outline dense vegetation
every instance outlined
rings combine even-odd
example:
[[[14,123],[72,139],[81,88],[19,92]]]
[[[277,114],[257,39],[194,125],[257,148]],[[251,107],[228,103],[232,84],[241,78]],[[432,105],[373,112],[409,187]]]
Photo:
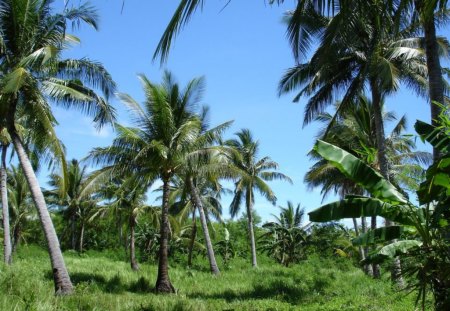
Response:
[[[315,162],[304,180],[311,188],[320,187],[324,196],[332,191],[341,198],[309,213],[310,224],[304,224],[305,209],[288,201],[274,222],[262,223],[254,206],[257,193],[274,205],[280,204],[270,184],[274,180],[293,182],[268,155],[259,155],[260,144],[249,129],[240,129],[231,140],[224,136],[232,121],[210,126],[208,107],[200,105],[205,87],[203,78],[194,78],[182,86],[168,70],[159,84],[139,74],[145,100],[140,104],[129,94],[117,93],[115,82],[102,64],[86,59],[63,59],[64,51],[80,39],[70,34],[68,25],[87,24],[97,29],[96,9],[86,4],[54,13],[51,1],[4,0],[0,2],[0,141],[2,148],[0,179],[4,251],[0,277],[1,309],[79,310],[165,310],[262,309],[285,310],[402,310],[416,308],[450,310],[450,123],[447,94],[439,58],[449,55],[449,41],[436,36],[436,25],[447,20],[447,1],[297,1],[297,7],[286,15],[287,30],[296,63],[279,81],[279,94],[298,91],[294,101],[307,96],[304,123],[319,121],[324,125],[309,156]],[[66,160],[63,142],[56,137],[53,105],[77,109],[89,116],[98,127],[114,124],[115,136],[110,146],[94,148],[84,159]],[[415,140],[406,132],[406,118],[384,111],[385,102],[403,84],[430,101],[432,124],[416,121],[416,134],[433,147],[433,155],[416,149]],[[204,1],[182,0],[154,54],[166,59],[174,36]],[[114,93],[128,109],[132,118],[130,126],[117,123],[115,110],[107,101]],[[52,168],[47,187],[40,187],[35,172],[44,164]],[[149,206],[147,198],[150,188],[160,181],[160,206]],[[222,220],[222,195],[233,194],[229,209],[232,220]],[[353,219],[353,229],[334,222],[345,218]],[[12,148],[20,166],[5,161]],[[318,44],[310,59],[304,61],[314,39]],[[386,135],[387,122],[397,121],[390,134]],[[233,190],[223,188],[224,182],[233,183]],[[385,226],[379,227],[378,216],[385,219]],[[45,247],[50,257],[51,270],[46,260]],[[235,219],[244,206],[245,214]]]

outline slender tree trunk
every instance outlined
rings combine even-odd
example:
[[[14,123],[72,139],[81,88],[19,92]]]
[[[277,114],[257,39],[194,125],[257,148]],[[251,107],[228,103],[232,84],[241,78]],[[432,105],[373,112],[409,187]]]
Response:
[[[60,247],[59,241],[49,213],[46,204],[45,200],[30,161],[26,153],[21,140],[13,127],[9,131],[16,151],[25,176],[43,228],[48,247],[51,263],[55,288],[55,293],[58,295],[64,295],[71,294],[73,290],[73,287],[67,270],[64,261]]]
[[[131,212],[129,223],[130,229],[130,259],[131,267],[133,271],[137,271],[139,270],[139,266],[136,259],[135,250],[135,232],[136,220],[136,216]]]
[[[357,220],[356,218],[352,218],[355,232],[357,238],[358,237],[360,236],[359,228],[358,225]],[[364,250],[362,246],[360,246],[358,247],[359,253],[361,260],[363,260],[365,259],[365,255]],[[365,269],[363,270],[367,273]]]
[[[372,96],[372,101],[374,112],[374,116],[376,137],[378,153],[378,161],[380,168],[380,172],[385,179],[389,181],[389,173],[388,162],[386,154],[385,135],[382,114],[381,99],[381,95],[376,81],[372,79],[370,82],[371,86]],[[394,260],[391,270],[391,277],[392,281],[396,283],[399,287],[404,288],[404,281],[401,275],[401,265],[400,261],[397,256]],[[386,220],[386,226],[390,226],[393,225],[392,221]]]
[[[196,236],[197,229],[196,218],[196,211],[195,204],[192,213],[192,228],[191,235],[188,252],[188,264],[187,262],[188,267],[191,267],[192,265],[193,250]]]
[[[248,221],[248,228],[250,241],[251,251],[252,267],[257,267],[257,263],[256,246],[254,234],[253,220],[252,207],[253,202],[252,193],[251,189],[247,189],[246,200],[247,213]]]
[[[19,223],[18,222],[14,228],[13,233],[12,254],[13,253],[15,253],[20,244],[21,237],[21,233],[22,231],[21,227]]]
[[[431,121],[433,125],[437,125],[438,117],[442,110],[439,106],[435,105],[434,102],[444,105],[444,87],[439,55],[438,51],[439,47],[436,36],[436,32],[434,12],[428,16],[424,16],[425,4],[425,0],[416,0],[415,3],[416,10],[419,14],[422,24],[424,32],[426,57],[428,72],[429,91],[431,114]],[[439,151],[434,148],[433,153],[434,160],[436,161],[439,156]]]
[[[71,249],[75,250],[76,248],[76,218],[75,214],[72,214],[71,217]]]
[[[6,265],[11,265],[12,261],[12,248],[10,228],[10,224],[9,209],[7,191],[7,180],[6,159],[6,155],[8,146],[6,144],[2,144],[1,164],[0,173],[0,181],[1,195],[2,209],[4,236],[4,261]]]
[[[372,268],[373,276],[376,280],[377,279],[381,278],[381,274],[380,265],[378,264],[372,264]],[[377,218],[376,216],[372,216],[371,219],[371,230],[375,230],[377,227]]]
[[[366,217],[361,217],[361,229],[363,234],[367,233],[367,226]],[[364,267],[364,270],[366,274],[373,277],[373,270],[372,265],[368,264],[367,263]],[[366,245],[364,248],[364,258],[367,258],[368,254],[368,248]]]
[[[83,252],[84,240],[85,223],[82,219],[81,222],[80,234],[79,241],[79,252],[81,253]]]
[[[194,184],[192,177],[190,177],[188,181],[191,194],[195,204],[199,211],[200,219],[201,224],[204,235],[205,242],[207,250],[208,259],[209,259],[211,273],[215,275],[219,275],[220,273],[216,260],[210,237],[205,214],[202,202],[197,190]]]
[[[170,192],[169,185],[170,175],[168,176],[163,176],[163,192],[162,209],[160,225],[160,244],[159,253],[158,274],[155,289],[156,293],[173,293],[176,291],[170,281],[168,271],[168,250],[169,228],[168,210],[169,208],[169,196]]]

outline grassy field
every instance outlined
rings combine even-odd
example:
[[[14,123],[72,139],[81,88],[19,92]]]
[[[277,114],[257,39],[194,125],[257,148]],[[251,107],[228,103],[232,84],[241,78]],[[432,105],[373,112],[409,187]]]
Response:
[[[206,262],[189,271],[181,266],[170,267],[171,280],[179,292],[175,295],[156,295],[151,292],[156,278],[156,266],[143,264],[139,272],[132,272],[128,264],[121,259],[121,255],[109,252],[104,253],[88,252],[80,256],[75,253],[64,253],[72,280],[76,288],[75,294],[69,297],[54,297],[48,257],[44,250],[32,246],[23,248],[16,256],[13,267],[0,266],[0,310],[187,310],[197,311],[206,310],[349,310],[384,310],[414,310],[414,294],[407,295],[392,288],[388,280],[374,281],[367,277],[359,270],[342,260],[323,260],[313,258],[290,268],[284,268],[263,257],[259,269],[253,269],[241,259],[235,259],[228,270],[222,270],[221,277],[213,277],[208,273]]]

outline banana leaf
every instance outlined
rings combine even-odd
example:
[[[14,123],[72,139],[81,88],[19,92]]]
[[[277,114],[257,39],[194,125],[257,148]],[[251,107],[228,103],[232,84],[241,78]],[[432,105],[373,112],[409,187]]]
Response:
[[[315,149],[323,158],[327,160],[349,178],[364,188],[375,197],[393,204],[407,203],[406,199],[393,185],[377,172],[358,158],[338,147],[320,140],[318,140]]]
[[[414,126],[417,133],[425,140],[430,143],[433,147],[437,149],[441,152],[447,155],[450,151],[450,136],[446,133],[444,129],[440,128],[418,120]]]
[[[363,197],[352,197],[324,205],[313,211],[308,213],[310,221],[319,222],[325,222],[347,218],[354,218],[376,216],[380,216],[403,225],[414,225],[419,213],[422,212],[420,210],[411,206],[401,205],[394,205],[387,203],[375,198]]]
[[[353,239],[352,242],[354,246],[359,246],[372,245],[380,242],[384,242],[400,238],[404,231],[404,226],[390,226],[388,227],[381,227],[374,230],[371,230]]]

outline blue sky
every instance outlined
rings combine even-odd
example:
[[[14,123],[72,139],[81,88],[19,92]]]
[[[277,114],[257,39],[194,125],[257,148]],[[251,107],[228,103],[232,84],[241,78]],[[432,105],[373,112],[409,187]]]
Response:
[[[284,71],[294,63],[285,35],[285,28],[281,21],[284,12],[294,6],[294,1],[287,1],[282,7],[266,5],[264,1],[231,1],[225,9],[221,11],[227,1],[208,0],[202,12],[197,12],[189,24],[179,35],[174,44],[167,63],[162,68],[158,62],[152,62],[152,56],[160,37],[176,7],[178,1],[149,1],[127,0],[121,12],[122,0],[103,0],[95,2],[100,18],[100,28],[99,33],[86,26],[74,32],[83,42],[66,53],[67,57],[85,57],[102,62],[117,82],[120,92],[128,93],[140,102],[144,97],[136,74],[145,73],[151,81],[159,81],[164,69],[172,71],[182,85],[194,77],[205,76],[207,86],[203,102],[211,107],[211,126],[233,119],[235,124],[228,132],[227,137],[242,128],[249,128],[260,143],[260,156],[269,156],[280,164],[280,171],[291,177],[295,185],[278,182],[270,183],[278,197],[278,205],[285,205],[287,200],[298,203],[310,210],[321,205],[320,189],[309,191],[303,183],[303,176],[312,163],[308,161],[306,154],[312,148],[318,124],[312,124],[302,129],[303,106],[305,100],[298,104],[291,103],[293,95],[277,96],[277,84]],[[66,145],[68,158],[83,158],[94,146],[108,146],[115,135],[110,127],[97,132],[88,118],[75,111],[56,109],[56,117],[60,124],[56,131]],[[412,125],[416,119],[429,120],[429,109],[426,101],[403,89],[400,93],[387,99],[387,109],[396,111],[398,116],[407,113],[412,134]],[[270,219],[270,213],[278,214],[278,210],[262,198],[257,198],[255,207],[264,220]],[[111,99],[119,113],[118,118],[120,123],[129,124],[128,113],[117,100]],[[223,204],[226,211],[231,198],[224,198]],[[62,7],[64,0],[57,0],[54,5]],[[46,172],[41,172],[40,180],[44,183]]]

